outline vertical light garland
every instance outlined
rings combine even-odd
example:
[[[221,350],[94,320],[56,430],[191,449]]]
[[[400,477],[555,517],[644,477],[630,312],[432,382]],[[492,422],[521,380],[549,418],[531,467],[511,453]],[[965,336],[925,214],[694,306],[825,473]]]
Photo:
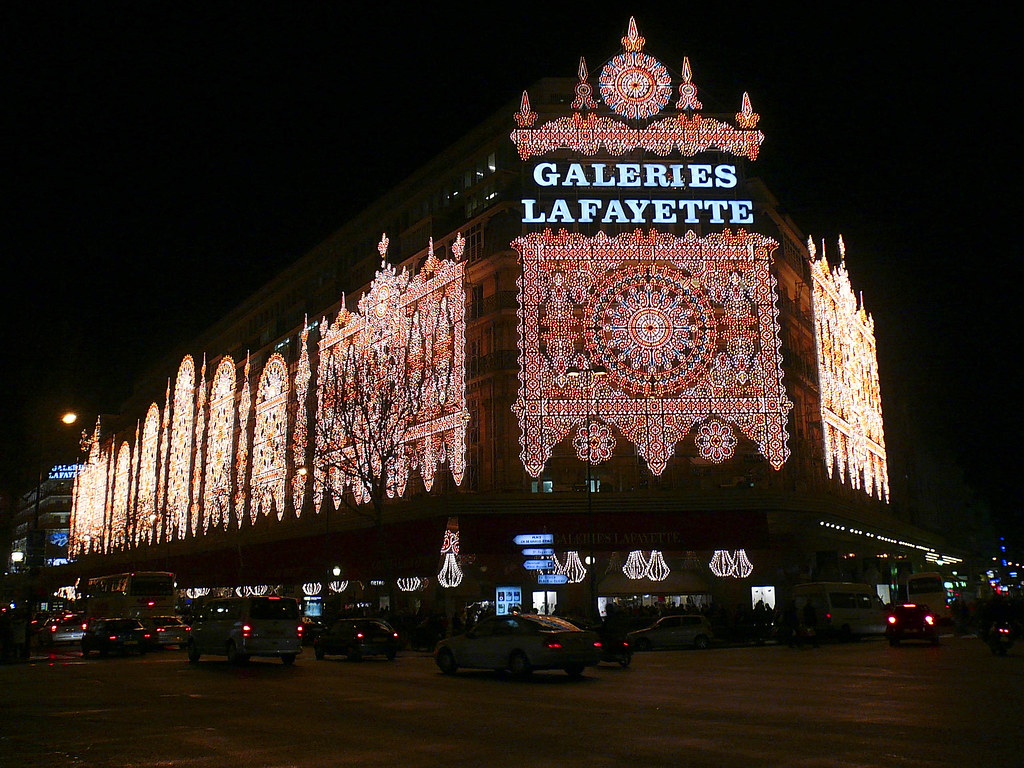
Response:
[[[252,508],[249,498],[249,476],[247,471],[249,467],[249,447],[250,443],[249,418],[251,408],[250,359],[247,352],[243,373],[243,381],[238,404],[238,421],[239,431],[236,464],[235,498],[236,523],[240,528],[247,514],[251,523],[254,518]]]
[[[140,444],[140,452],[138,494],[138,501],[136,505],[137,527],[136,543],[140,545],[155,542],[157,530],[157,516],[158,458],[161,416],[159,406],[152,402],[144,420]]]
[[[168,475],[168,516],[171,527],[168,538],[181,539],[186,535],[191,498],[192,456],[194,438],[195,372],[194,362],[191,356],[185,356],[180,364],[175,384],[171,430],[170,455]]]
[[[441,587],[448,589],[459,586],[463,578],[463,572],[459,563],[459,554],[460,548],[458,518],[449,518],[441,550],[441,563],[437,577]]]
[[[234,458],[235,420],[236,364],[229,355],[219,362],[214,374],[210,399],[208,448],[206,458],[205,482],[203,494],[204,530],[224,529],[228,526],[230,505],[232,493],[231,472]]]
[[[281,354],[274,354],[266,363],[257,388],[252,463],[251,495],[250,502],[253,507],[253,515],[270,513],[272,506],[276,508],[277,520],[281,519],[284,513],[286,464],[287,458],[287,423],[289,388],[287,366]]]
[[[307,481],[308,471],[297,471],[301,468],[305,469],[308,442],[307,413],[306,399],[312,375],[309,361],[308,338],[308,316],[303,320],[303,329],[300,336],[301,351],[295,376],[294,387],[296,407],[295,423],[293,428],[292,447],[292,461],[293,473],[291,481],[292,504],[297,517],[301,517]]]
[[[207,414],[206,407],[207,397],[206,358],[204,354],[201,370],[197,384],[198,389],[195,416],[195,427],[196,433],[194,458],[193,462],[192,497],[190,508],[190,520],[189,531],[190,535],[195,536],[205,527],[205,523],[202,519],[202,486],[204,463],[205,432],[207,423]]]

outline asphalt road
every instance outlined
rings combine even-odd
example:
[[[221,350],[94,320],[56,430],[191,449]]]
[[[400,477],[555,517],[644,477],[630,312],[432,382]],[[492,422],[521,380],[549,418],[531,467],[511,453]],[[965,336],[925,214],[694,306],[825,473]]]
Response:
[[[24,768],[68,766],[193,766],[197,768],[361,766],[536,766],[544,768],[634,766],[815,766],[1007,767],[1024,765],[1024,645],[1013,648],[1008,658],[995,658],[978,639],[947,637],[939,647],[906,645],[892,649],[880,639],[801,650],[775,646],[639,653],[628,670],[604,664],[575,681],[560,672],[537,673],[524,682],[491,672],[460,671],[454,678],[441,675],[427,653],[405,652],[395,660],[314,660],[308,649],[291,669],[276,661],[256,660],[238,668],[213,658],[191,666],[177,650],[129,658],[81,658],[70,650],[27,663],[0,667],[0,766]]]

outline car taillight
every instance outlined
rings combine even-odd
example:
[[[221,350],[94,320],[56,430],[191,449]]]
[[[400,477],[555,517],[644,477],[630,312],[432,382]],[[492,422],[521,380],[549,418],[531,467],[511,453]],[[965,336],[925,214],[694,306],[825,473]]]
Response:
[[[393,633],[393,638],[398,639],[399,636],[397,632]]]
[[[356,635],[357,639],[363,639],[364,635],[362,632],[358,632]]]
[[[1009,628],[1005,627],[999,627],[997,631],[1001,634],[1010,634],[1010,632]]]
[[[594,647],[596,648],[600,648],[603,646],[602,645],[601,641],[595,641],[594,643]]]
[[[925,623],[931,626],[935,623],[934,622],[933,616],[927,614],[924,618]]]
[[[50,630],[52,632],[56,632],[57,630],[57,625],[51,625]]]
[[[550,649],[562,648],[562,644],[556,640],[551,640],[545,641],[544,646]]]
[[[894,616],[890,615],[887,620],[889,624],[893,625],[897,622],[897,618]]]
[[[304,628],[301,624],[296,626],[296,628],[298,636],[302,636]]]
[[[82,630],[84,631],[88,629],[88,627],[87,623],[83,623],[81,626]]]
[[[162,627],[158,627],[156,630],[158,633],[167,631]]]
[[[246,638],[250,637],[252,629],[251,626],[246,624],[242,628],[242,638]]]
[[[155,601],[148,601],[147,606],[150,607],[154,607],[155,605]]]
[[[830,621],[832,617],[831,613],[826,613],[825,616],[826,620],[828,620]]]
[[[145,633],[144,636],[145,639],[149,639],[151,638],[151,634],[149,633]]]
[[[116,641],[117,640],[117,636],[116,635],[114,636],[110,636],[109,635],[108,640],[112,641]]]

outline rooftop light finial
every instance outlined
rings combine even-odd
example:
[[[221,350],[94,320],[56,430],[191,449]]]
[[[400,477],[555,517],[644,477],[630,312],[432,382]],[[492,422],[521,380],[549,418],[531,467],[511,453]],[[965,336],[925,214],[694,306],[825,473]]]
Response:
[[[643,37],[639,35],[634,17],[630,17],[627,34],[621,40],[624,50],[631,52],[637,52],[641,51],[646,41]]]

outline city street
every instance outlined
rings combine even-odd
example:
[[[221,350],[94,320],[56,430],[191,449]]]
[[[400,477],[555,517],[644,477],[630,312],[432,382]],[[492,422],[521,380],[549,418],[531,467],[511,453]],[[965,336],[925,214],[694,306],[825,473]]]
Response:
[[[461,671],[454,677],[442,676],[427,653],[405,652],[395,661],[330,659],[317,662],[308,647],[293,668],[267,659],[232,668],[224,659],[206,658],[191,666],[179,650],[128,658],[81,658],[72,649],[0,669],[0,765],[25,768],[63,766],[408,766],[733,766],[1019,766],[1024,733],[1019,714],[1024,703],[1024,645],[1013,648],[1008,658],[995,658],[977,638],[947,636],[938,648],[914,644],[891,649],[882,639],[801,649],[774,646],[638,653],[628,669],[603,664],[576,681],[560,672],[537,673],[523,682],[492,672]]]

